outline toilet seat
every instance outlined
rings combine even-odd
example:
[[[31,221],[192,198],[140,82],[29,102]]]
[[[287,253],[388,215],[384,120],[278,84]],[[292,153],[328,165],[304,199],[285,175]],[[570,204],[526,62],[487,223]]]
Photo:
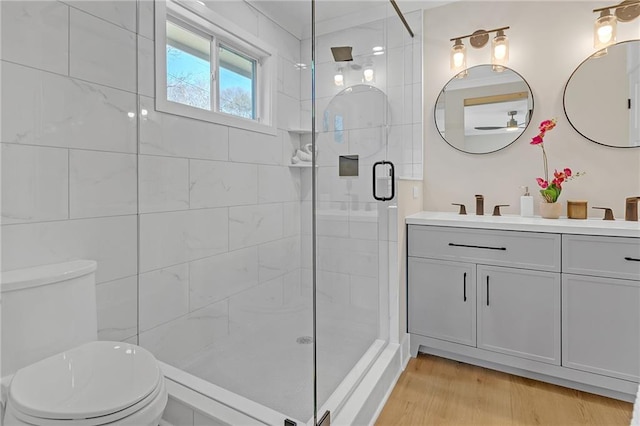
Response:
[[[134,345],[117,342],[91,342],[40,361],[17,371],[9,387],[8,403],[15,418],[24,423],[46,426],[59,425],[96,426],[125,420],[143,411],[156,411],[166,403],[166,392],[163,376],[154,357],[147,350]]]

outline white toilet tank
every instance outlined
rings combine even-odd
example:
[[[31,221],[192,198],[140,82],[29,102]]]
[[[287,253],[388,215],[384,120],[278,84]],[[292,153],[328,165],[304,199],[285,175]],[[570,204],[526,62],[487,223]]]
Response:
[[[67,262],[4,272],[0,273],[1,312],[1,378],[25,366],[81,344],[97,340],[97,316],[95,282],[96,262],[91,260],[76,260]]]

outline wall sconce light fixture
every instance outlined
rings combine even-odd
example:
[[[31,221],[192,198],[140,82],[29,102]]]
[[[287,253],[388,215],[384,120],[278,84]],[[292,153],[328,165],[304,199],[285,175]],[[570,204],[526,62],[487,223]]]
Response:
[[[496,36],[492,40],[492,54],[491,63],[495,66],[503,66],[507,64],[509,59],[509,43],[508,39],[503,30],[498,30]]]
[[[501,71],[508,62],[509,58],[509,43],[504,31],[511,27],[503,27],[489,30],[478,30],[471,34],[450,39],[454,44],[451,50],[450,64],[453,71],[460,71],[466,68],[466,49],[461,40],[468,38],[471,46],[475,48],[483,48],[488,42],[490,33],[496,32],[496,36],[492,39],[491,63],[493,64],[496,71]]]
[[[626,0],[619,4],[596,9],[593,10],[594,13],[600,12],[600,16],[596,20],[594,26],[594,48],[598,50],[604,49],[616,41],[617,22],[630,22],[640,16],[640,0]],[[611,14],[611,9],[614,9],[614,14]]]
[[[460,71],[466,68],[466,47],[462,42],[460,38],[455,39],[454,45],[451,50],[450,57],[450,66],[452,70],[456,71]]]

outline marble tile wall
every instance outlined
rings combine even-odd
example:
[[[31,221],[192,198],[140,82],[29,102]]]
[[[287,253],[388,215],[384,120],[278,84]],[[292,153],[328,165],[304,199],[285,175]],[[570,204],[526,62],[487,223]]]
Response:
[[[285,288],[291,299],[299,295],[300,251],[300,171],[287,167],[294,149],[300,145],[299,136],[288,134],[287,128],[300,128],[300,72],[293,66],[300,61],[300,41],[244,2],[212,2],[216,11],[277,48],[279,56],[277,98],[278,134],[272,136],[157,112],[154,107],[154,2],[149,0],[75,1],[38,1],[1,3],[2,126],[0,134],[2,166],[2,270],[8,270],[78,258],[92,258],[98,262],[97,285],[99,338],[132,341],[152,349],[159,358],[179,365],[199,349],[216,343],[217,338],[229,334],[229,323],[261,322],[255,308],[237,309],[234,318],[229,318],[231,300],[254,300],[274,291],[272,299],[282,305]]]
[[[199,349],[225,343],[224,337],[230,334],[236,340],[265,322],[264,306],[250,305],[244,309],[232,309],[231,306],[244,306],[244,300],[276,300],[277,304],[269,303],[269,309],[282,309],[284,286],[291,287],[290,293],[300,292],[299,283],[283,278],[299,272],[300,218],[300,171],[288,167],[291,155],[300,142],[287,132],[287,128],[299,128],[300,75],[293,64],[299,62],[300,41],[251,7],[242,2],[212,2],[208,7],[277,48],[279,56],[277,98],[278,133],[274,136],[163,113],[154,110],[153,72],[147,58],[153,45],[143,33],[138,36],[139,73],[140,101],[147,114],[140,118],[139,188],[140,224],[140,344],[153,350],[160,359],[182,366]]]
[[[154,111],[154,1],[36,1],[2,2],[1,47],[2,74],[1,179],[2,270],[9,270],[83,257],[98,261],[97,284],[99,338],[139,343],[153,350],[160,359],[177,364],[186,363],[192,354],[232,334],[252,333],[266,326],[265,318],[308,295],[310,259],[310,170],[288,168],[293,151],[310,137],[288,132],[289,128],[309,127],[309,76],[294,67],[308,52],[308,40],[301,41],[243,2],[209,2],[216,11],[278,49],[277,109],[278,134],[262,134]],[[370,201],[370,173],[368,166],[359,180],[338,179],[335,163],[341,147],[320,155],[319,190],[320,269],[325,286],[321,296],[332,302],[377,310],[378,267],[378,238],[385,239],[381,209]],[[388,96],[391,110],[389,158],[399,165],[399,174],[410,175],[421,160],[419,91],[420,36],[408,41],[398,23],[380,21],[322,37],[320,47],[339,44],[343,38],[384,45],[383,34],[387,34],[388,57],[382,60],[376,80]],[[332,84],[319,86],[319,112],[337,92],[332,82],[334,66],[327,49],[319,49],[318,75]],[[345,142],[374,156],[376,147],[357,144],[367,133],[365,129],[344,134]],[[407,15],[417,30],[420,13]]]
[[[49,1],[1,2],[1,24],[2,108],[0,140],[2,144],[1,184],[2,198],[2,270],[8,270],[80,258],[95,259],[98,263],[97,277],[98,331],[100,339],[137,340],[138,231],[137,162],[136,2]]]

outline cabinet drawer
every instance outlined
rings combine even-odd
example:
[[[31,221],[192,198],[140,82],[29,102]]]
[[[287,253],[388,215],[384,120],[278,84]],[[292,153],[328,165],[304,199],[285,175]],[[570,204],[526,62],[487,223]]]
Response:
[[[562,263],[563,272],[575,274],[640,280],[640,239],[634,238],[567,235],[563,235]]]
[[[559,234],[537,233],[513,231],[502,231],[415,225],[409,225],[408,238],[408,256],[450,260],[454,260],[485,264],[556,272],[560,272],[560,253],[561,239]]]

